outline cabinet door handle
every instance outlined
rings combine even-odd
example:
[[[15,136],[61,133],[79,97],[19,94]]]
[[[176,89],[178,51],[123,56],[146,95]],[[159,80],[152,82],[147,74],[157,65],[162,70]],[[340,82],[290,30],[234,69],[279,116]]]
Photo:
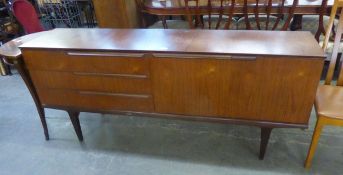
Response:
[[[144,56],[144,53],[127,53],[111,52],[67,52],[67,55],[72,56],[90,56],[107,57],[127,57],[140,58]]]
[[[240,56],[224,55],[206,54],[169,54],[157,53],[152,55],[155,57],[162,58],[205,58],[216,59],[233,60],[245,60],[249,61],[256,60],[256,57],[254,56]]]

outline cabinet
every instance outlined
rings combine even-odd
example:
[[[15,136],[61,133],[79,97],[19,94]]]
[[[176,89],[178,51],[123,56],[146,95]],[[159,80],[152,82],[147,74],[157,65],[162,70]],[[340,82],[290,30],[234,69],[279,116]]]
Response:
[[[308,123],[322,69],[325,54],[309,32],[245,31],[152,30],[142,29],[56,29],[51,31],[44,32],[35,38],[20,45],[22,55],[16,56],[13,60],[21,75],[25,81],[37,105],[45,132],[48,140],[47,127],[45,120],[44,108],[49,108],[66,110],[70,115],[79,139],[83,139],[78,116],[79,112],[116,113],[130,115],[171,118],[250,125],[261,127],[261,145],[260,158],[263,158],[270,133],[273,128],[306,128]]]

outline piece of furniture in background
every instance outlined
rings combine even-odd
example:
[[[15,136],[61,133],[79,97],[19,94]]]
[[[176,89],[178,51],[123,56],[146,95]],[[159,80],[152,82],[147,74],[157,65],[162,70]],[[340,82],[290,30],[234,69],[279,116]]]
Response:
[[[45,23],[51,24],[52,28],[61,27],[75,28],[82,27],[81,14],[80,9],[78,4],[78,0],[37,0],[37,5],[43,21]]]
[[[239,19],[237,23],[237,28],[240,30],[282,30],[284,31],[289,29],[290,22],[293,18],[294,13],[299,1],[297,0],[293,0],[291,4],[286,4],[286,0],[281,0],[277,3],[272,0],[268,0],[264,3],[262,3],[258,0],[253,1],[243,0],[243,18]],[[278,10],[272,13],[273,8]]]
[[[196,2],[192,4],[193,0],[184,0],[185,4],[185,10],[187,19],[189,26],[189,28],[193,29],[197,28],[206,29],[236,29],[236,24],[234,19],[233,18],[235,2],[235,0],[232,0],[229,4],[225,4],[226,1],[222,0],[217,1],[217,3],[215,4],[211,1],[207,1],[207,4],[200,4],[199,0],[196,0]],[[211,9],[215,6],[213,5],[218,5],[220,9],[218,13],[213,13]],[[201,10],[205,8],[206,8],[208,13],[206,15],[202,15]],[[200,5],[205,5],[203,6]]]
[[[185,10],[184,0],[168,0],[164,1],[154,0],[145,0],[144,6],[143,8],[145,13],[153,15],[157,15],[161,16],[166,15],[180,16],[185,15]],[[294,10],[294,15],[319,15],[322,7],[322,0],[315,0],[311,1],[307,0],[299,0],[299,2]],[[234,11],[235,15],[240,15],[244,14],[244,0],[236,0],[236,4]],[[262,13],[266,13],[269,9],[271,14],[277,14],[281,12],[279,10],[280,4],[276,6],[275,1],[270,9],[266,8],[261,8],[260,11]],[[288,12],[292,7],[294,1],[285,1],[285,11]],[[214,13],[220,13],[220,5],[217,4],[210,10]],[[206,6],[207,0],[199,0],[200,6]],[[328,0],[327,9],[331,8],[334,0]],[[201,14],[206,15],[209,11],[204,7],[200,12]],[[254,6],[256,5],[255,1],[248,1],[248,4]],[[254,10],[250,8],[249,13],[254,15]],[[298,21],[293,19],[292,24]],[[220,1],[214,1],[214,3],[218,3]]]
[[[81,18],[82,22],[89,28],[93,28],[97,26],[96,17],[95,18],[94,8],[92,0],[78,0],[78,5],[79,3],[81,14],[82,12]]]
[[[320,9],[319,14],[315,15],[303,15],[300,20],[301,20],[301,27],[297,30],[309,31],[313,34],[318,42],[320,41],[320,37],[324,35],[325,35],[325,26],[327,26],[329,19],[330,18],[326,15],[330,12],[327,7],[328,5],[328,1],[330,0],[322,0],[321,8]]]
[[[336,86],[332,82],[334,74],[334,70],[336,66],[337,62],[338,51],[340,46],[341,39],[343,31],[343,11],[342,9],[340,16],[335,37],[333,51],[330,62],[329,68],[325,82],[325,84],[318,87],[315,103],[315,107],[317,115],[317,123],[314,132],[312,140],[307,157],[305,163],[305,168],[310,168],[320,136],[321,132],[325,125],[339,126],[343,126],[343,64],[341,63],[339,75]],[[338,8],[343,8],[343,0],[335,0],[330,17],[329,24],[326,30],[326,34],[323,46],[324,51],[326,49],[329,41],[330,35],[336,14]]]
[[[12,5],[12,7],[14,15],[19,22],[23,27],[25,31],[26,34],[29,34],[43,31],[45,30],[42,25],[39,19],[36,11],[34,7],[31,3],[26,0],[15,0]]]
[[[9,57],[14,56],[13,61],[30,90],[38,109],[46,138],[49,139],[47,127],[45,119],[44,108],[62,109],[68,111],[79,140],[83,139],[78,116],[80,111],[89,112],[113,113],[194,120],[250,125],[261,127],[260,159],[263,159],[270,134],[273,128],[306,128],[307,126],[323,64],[324,53],[310,34],[305,32],[249,31],[195,30],[139,30],[82,29],[57,29],[47,32],[41,32],[39,37],[21,45],[22,56],[18,56],[17,49],[12,55],[9,51],[0,53]],[[103,42],[94,42],[90,42],[103,38]]]
[[[137,9],[135,0],[93,0],[94,7],[96,19],[97,19],[98,26],[101,28],[136,28],[140,27],[140,20]]]

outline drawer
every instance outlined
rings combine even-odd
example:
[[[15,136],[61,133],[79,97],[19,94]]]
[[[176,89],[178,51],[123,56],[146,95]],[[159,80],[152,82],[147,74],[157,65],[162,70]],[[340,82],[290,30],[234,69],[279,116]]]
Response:
[[[37,50],[23,49],[23,53],[24,61],[29,70],[42,70],[65,71],[76,71],[80,72],[103,73],[113,73],[136,74],[140,74],[149,75],[149,59],[143,57],[144,54],[136,53],[125,53],[103,52],[87,52],[65,51],[43,50]]]
[[[68,108],[72,107],[79,108],[85,110],[106,111],[117,110],[126,111],[149,112],[153,111],[153,104],[152,99],[150,95],[138,94],[130,94],[110,93],[90,91],[60,90],[62,89],[38,89],[38,95],[43,105],[51,107],[64,107]]]
[[[118,93],[134,93],[151,94],[150,79],[147,75],[118,74],[107,74],[95,73],[73,72],[47,71],[29,70],[30,74],[35,87],[40,88],[64,89],[77,90],[96,91]]]

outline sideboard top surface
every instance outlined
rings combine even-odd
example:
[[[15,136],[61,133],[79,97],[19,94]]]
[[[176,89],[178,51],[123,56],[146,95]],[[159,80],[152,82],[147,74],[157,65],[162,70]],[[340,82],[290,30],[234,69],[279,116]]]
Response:
[[[268,31],[210,30],[175,30],[153,29],[56,29],[39,34],[41,35],[19,46],[21,48],[63,49],[108,51],[145,52],[180,53],[215,54],[233,54],[256,55],[298,56],[311,57],[324,57],[324,53],[310,32],[286,31]]]

